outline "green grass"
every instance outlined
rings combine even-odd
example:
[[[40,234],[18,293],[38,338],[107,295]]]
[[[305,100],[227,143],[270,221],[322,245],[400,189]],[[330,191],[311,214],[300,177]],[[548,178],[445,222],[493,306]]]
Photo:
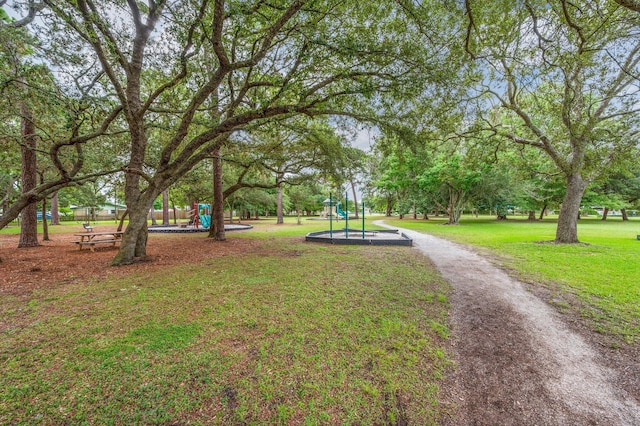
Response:
[[[67,222],[61,222],[61,224],[55,226],[49,225],[48,228],[50,234],[61,233],[83,232],[82,222],[76,221],[69,221]],[[0,234],[15,235],[20,234],[20,225],[15,222],[12,222],[6,227],[0,230]],[[43,231],[43,227],[41,222],[38,222],[38,232],[40,235]],[[111,225],[115,225],[115,221],[109,221],[107,222],[97,222],[98,224],[103,223]]]
[[[224,256],[160,271],[74,285],[54,285],[29,297],[3,297],[0,349],[0,424],[281,424],[393,424],[404,421],[410,424],[435,424],[445,409],[438,404],[438,383],[449,363],[443,346],[448,334],[447,321],[449,288],[417,252],[399,247],[352,247],[301,243],[301,235],[320,224],[274,226],[265,221],[250,233],[229,234],[256,239],[257,247],[242,256]]]
[[[448,334],[447,314],[450,289],[417,252],[400,247],[357,247],[302,243],[303,234],[328,228],[328,222],[287,218],[283,226],[270,219],[251,222],[253,231],[228,233],[228,238],[254,239],[256,247],[243,255],[225,256],[145,274],[135,272],[124,277],[73,284],[56,283],[27,297],[3,296],[0,311],[0,424],[324,424],[436,424],[447,408],[439,404],[439,382],[450,363],[444,347]],[[593,329],[635,345],[640,341],[640,240],[640,222],[581,220],[578,233],[584,244],[572,246],[543,243],[554,239],[555,220],[531,223],[521,220],[496,221],[491,218],[464,217],[461,226],[442,226],[443,220],[388,220],[389,224],[415,229],[478,247],[524,281],[551,289],[551,301],[562,311],[581,314]],[[78,223],[66,223],[51,232],[77,232]],[[370,222],[381,217],[367,218],[367,229],[374,229]],[[362,222],[350,221],[350,227],[359,228]],[[0,231],[14,234],[16,227]]]
[[[442,226],[443,221],[388,220],[390,224],[429,233],[479,247],[498,257],[500,263],[527,282],[544,285],[552,291],[551,301],[563,309],[569,308],[588,320],[588,324],[596,331],[620,338],[629,343],[640,342],[640,242],[635,238],[640,232],[640,221],[635,218],[627,222],[614,218],[603,222],[594,218],[582,219],[577,227],[581,245],[560,245],[544,243],[555,239],[556,222],[552,219],[533,223],[516,219],[496,221],[491,218],[480,218],[464,217],[460,226]]]

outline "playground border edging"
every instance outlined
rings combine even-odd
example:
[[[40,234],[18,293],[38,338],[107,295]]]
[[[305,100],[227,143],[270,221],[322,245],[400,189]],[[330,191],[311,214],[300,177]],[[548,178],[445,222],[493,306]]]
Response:
[[[388,246],[406,246],[411,247],[413,244],[413,240],[404,233],[400,233],[400,238],[390,238],[386,239],[382,238],[366,238],[359,237],[363,230],[355,229],[348,229],[348,232],[353,234],[353,238],[342,238],[330,237],[330,231],[320,231],[308,233],[305,237],[305,241],[314,242],[320,242],[345,245],[365,245]],[[398,230],[376,230],[374,231],[364,231],[367,232],[374,232],[377,234],[399,234]],[[335,233],[344,231],[344,229],[332,231]]]

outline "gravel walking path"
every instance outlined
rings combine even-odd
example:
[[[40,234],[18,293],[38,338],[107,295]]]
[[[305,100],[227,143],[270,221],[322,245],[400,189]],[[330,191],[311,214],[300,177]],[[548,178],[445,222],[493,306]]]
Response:
[[[526,290],[523,285],[466,247],[443,239],[409,230],[400,229],[414,240],[414,246],[430,258],[440,272],[453,285],[452,310],[453,351],[456,364],[455,372],[446,382],[443,390],[450,403],[457,406],[450,424],[523,425],[640,425],[640,403],[618,385],[620,373],[604,365],[602,355],[577,333],[568,328],[554,309]],[[378,225],[387,226],[381,221],[376,221]]]

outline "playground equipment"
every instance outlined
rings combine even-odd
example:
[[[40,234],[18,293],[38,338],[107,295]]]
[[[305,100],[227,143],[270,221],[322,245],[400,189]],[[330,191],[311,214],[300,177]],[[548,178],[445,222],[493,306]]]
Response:
[[[341,207],[342,205],[341,201],[336,204],[336,214],[342,218],[342,219],[346,219],[348,216],[348,210],[347,212],[343,211]]]
[[[196,202],[193,204],[192,215],[193,215],[192,220],[193,225],[197,228],[201,225],[203,228],[208,229],[211,224],[211,205],[207,203],[200,203]]]
[[[211,213],[212,211],[210,203],[203,203],[195,202],[192,206],[189,223],[183,223],[179,225],[163,225],[153,226],[148,228],[148,232],[169,233],[183,233],[204,232],[208,232],[211,225]],[[254,226],[241,224],[225,224],[224,227],[225,232],[227,231],[252,229]]]
[[[159,225],[155,226],[151,226],[148,228],[148,232],[153,233],[200,233],[209,232],[209,229],[201,227],[197,228],[194,226],[182,226],[174,225],[170,226]],[[252,225],[242,224],[225,224],[224,227],[225,232],[240,230],[246,230],[254,228]]]
[[[362,229],[350,229],[348,212],[341,210],[341,202],[336,203],[336,213],[341,218],[336,220],[340,223],[344,220],[345,224],[344,228],[337,230],[332,229],[334,220],[332,213],[333,209],[333,196],[329,193],[329,219],[330,229],[327,231],[313,232],[306,235],[305,240],[311,242],[329,242],[333,244],[372,245],[393,245],[412,246],[412,239],[397,230],[385,230],[365,231],[365,203],[362,201]],[[348,207],[348,196],[345,192],[345,203]]]

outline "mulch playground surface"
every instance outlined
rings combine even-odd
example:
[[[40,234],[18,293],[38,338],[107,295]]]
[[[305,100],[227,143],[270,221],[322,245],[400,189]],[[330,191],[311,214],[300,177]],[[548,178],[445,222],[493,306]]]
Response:
[[[242,238],[231,238],[223,242],[217,242],[207,238],[207,233],[193,234],[150,234],[147,246],[147,257],[127,266],[111,267],[110,263],[119,249],[110,245],[98,245],[93,253],[86,247],[81,250],[73,242],[79,239],[72,233],[50,233],[51,241],[42,241],[42,234],[39,235],[40,246],[36,247],[18,249],[19,235],[0,235],[0,295],[28,296],[34,291],[97,279],[126,276],[132,273],[152,273],[174,265],[197,263],[205,259],[240,253],[253,252],[257,248],[258,242]],[[100,225],[99,232],[116,230],[116,225]],[[80,226],[77,232],[84,232]]]

